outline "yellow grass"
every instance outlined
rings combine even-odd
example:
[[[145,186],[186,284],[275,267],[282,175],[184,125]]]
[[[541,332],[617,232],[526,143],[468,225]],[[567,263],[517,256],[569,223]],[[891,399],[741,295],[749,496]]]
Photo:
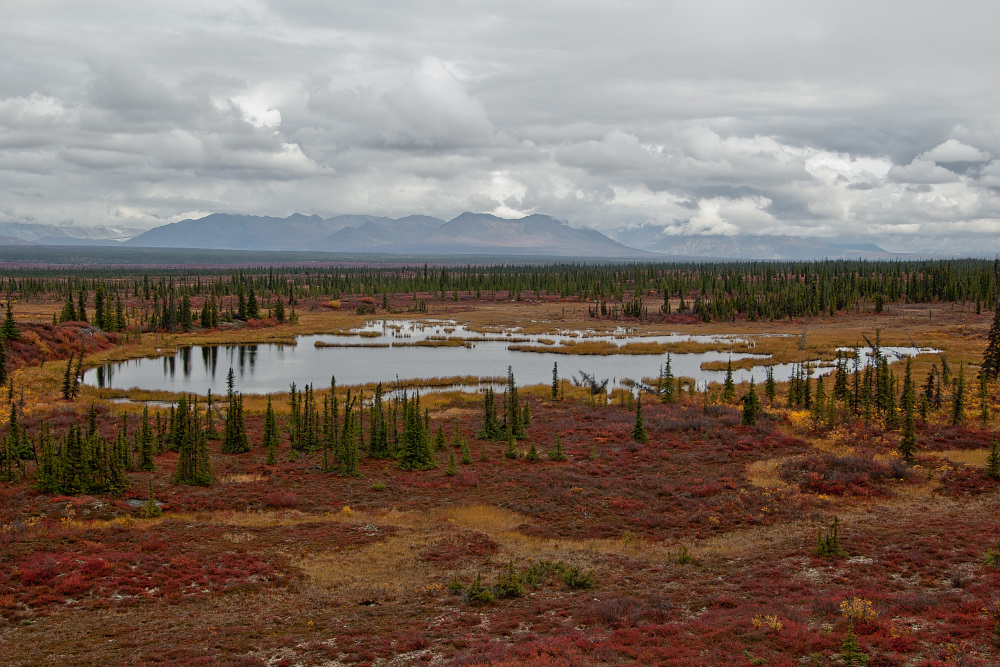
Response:
[[[461,507],[446,511],[446,515],[449,520],[462,527],[491,534],[515,530],[518,526],[527,523],[526,518],[519,514],[510,510],[486,505],[474,505],[476,506]]]
[[[216,480],[222,484],[237,484],[264,481],[268,479],[267,477],[257,474],[233,474],[221,476]]]
[[[782,458],[762,460],[748,465],[746,469],[746,476],[749,482],[755,486],[766,488],[771,488],[784,489],[790,486],[786,482],[781,479],[780,471],[782,465],[787,458]]]
[[[351,549],[329,552],[305,557],[293,562],[306,576],[312,586],[326,590],[355,602],[376,599],[395,598],[410,596],[435,584],[439,586],[442,576],[435,566],[419,559],[418,554],[428,546],[422,534],[404,533]]]
[[[975,467],[985,467],[989,453],[989,448],[981,448],[983,449],[963,450],[949,450],[931,451],[925,453],[938,456],[956,463],[969,465]]]

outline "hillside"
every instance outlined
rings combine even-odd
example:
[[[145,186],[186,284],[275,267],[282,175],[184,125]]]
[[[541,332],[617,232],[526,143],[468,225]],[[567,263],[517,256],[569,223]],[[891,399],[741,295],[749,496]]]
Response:
[[[405,254],[508,255],[627,258],[644,257],[655,258],[653,254],[627,247],[593,230],[576,229],[549,216],[535,214],[514,221],[487,214],[464,213],[448,222],[428,216],[409,216],[397,219],[369,216],[340,216],[328,219],[297,214],[284,218],[214,214],[198,220],[186,220],[156,228],[127,241],[130,246],[249,250],[287,250]]]

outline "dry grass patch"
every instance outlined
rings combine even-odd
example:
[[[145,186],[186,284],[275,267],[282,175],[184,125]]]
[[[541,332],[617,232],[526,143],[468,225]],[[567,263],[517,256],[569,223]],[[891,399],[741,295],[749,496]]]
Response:
[[[781,467],[787,459],[787,457],[757,461],[748,465],[746,469],[746,476],[749,483],[755,486],[765,488],[785,489],[791,486],[781,479]]]
[[[528,522],[524,516],[507,509],[485,505],[475,505],[447,510],[445,515],[450,521],[462,527],[486,533],[492,536],[496,534],[512,531]]]
[[[975,467],[985,468],[990,449],[988,448],[981,449],[928,451],[927,454],[944,458],[955,463],[964,464]]]
[[[302,570],[312,586],[330,591],[346,597],[355,602],[388,598],[399,599],[426,589],[433,584],[440,583],[442,572],[419,558],[420,552],[427,548],[428,536],[422,532],[406,532],[378,542],[351,549],[315,555],[300,559],[292,564]]]
[[[218,478],[217,481],[222,484],[235,484],[248,483],[262,481],[266,481],[268,477],[258,474],[251,474],[245,473],[243,474],[237,474],[225,475]]]

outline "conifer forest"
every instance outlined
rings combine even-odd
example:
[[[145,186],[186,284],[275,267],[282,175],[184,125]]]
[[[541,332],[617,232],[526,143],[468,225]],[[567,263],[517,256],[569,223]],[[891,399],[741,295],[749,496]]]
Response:
[[[361,261],[296,263],[262,253],[249,265],[206,253],[195,266],[153,254],[119,266],[13,254],[5,261],[0,290],[0,663],[14,665],[59,664],[350,665],[990,665],[1000,660],[1000,260],[529,264]],[[355,346],[381,355],[434,354],[435,376],[340,382],[333,361],[323,382],[306,381],[303,368],[287,363],[282,391],[260,391],[254,374],[220,361],[220,391],[101,384],[109,369],[144,363],[171,369],[181,351],[300,345],[305,335],[322,336],[317,351]],[[543,367],[544,383],[525,383],[510,366],[471,376],[448,371],[455,356],[487,342]],[[409,340],[398,322],[434,323],[448,332],[460,325],[478,337]],[[590,370],[597,357],[640,359],[646,371],[634,377]],[[362,327],[380,321],[394,342],[378,343]]]

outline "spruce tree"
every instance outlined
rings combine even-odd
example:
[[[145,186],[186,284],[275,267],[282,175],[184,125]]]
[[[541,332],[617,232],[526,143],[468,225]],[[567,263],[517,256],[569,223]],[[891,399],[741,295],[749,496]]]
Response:
[[[229,404],[225,418],[223,438],[221,449],[222,453],[235,454],[248,452],[251,450],[246,427],[242,394],[233,392],[230,396]]]
[[[643,423],[641,403],[641,398],[640,396],[636,403],[636,414],[634,427],[631,433],[631,436],[633,440],[639,443],[646,443],[649,441],[649,437]]]
[[[192,401],[189,408],[187,397],[183,395],[177,405],[171,436],[176,445],[179,455],[173,478],[173,483],[210,486],[214,481],[205,435],[200,426],[200,420],[197,413],[197,401]]]
[[[80,388],[80,380],[82,376],[82,365],[84,354],[82,347],[81,348],[75,370],[71,375],[71,380],[70,397],[75,400]]]
[[[953,425],[961,424],[965,417],[965,383],[964,362],[960,366],[959,373],[955,381],[952,397],[951,421]]]
[[[105,318],[104,288],[102,284],[99,282],[95,289],[94,304],[94,318],[93,325],[104,330]]]
[[[557,400],[559,396],[559,381],[557,363],[558,362],[554,362],[552,377],[551,396],[552,400]]]
[[[57,455],[47,421],[43,422],[39,430],[39,444],[40,456],[35,475],[36,479],[36,488],[43,492],[55,492],[59,490],[61,477],[61,456]]]
[[[6,313],[4,321],[0,329],[0,338],[11,341],[20,339],[20,331],[17,326],[13,316],[12,307],[9,297],[6,303]]]
[[[237,285],[237,308],[236,319],[243,321],[246,321],[248,316],[246,299],[244,294],[242,282],[238,282]]]
[[[70,319],[77,319],[82,322],[88,322],[86,311],[87,297],[87,291],[82,289],[79,292],[77,311],[74,318]]]
[[[499,421],[497,415],[494,390],[490,387],[487,387],[484,397],[484,418],[483,425],[477,433],[477,437],[484,440],[497,440],[503,438],[504,434],[504,430]]]
[[[995,433],[991,443],[990,452],[987,460],[985,472],[987,476],[995,480],[1000,480],[1000,447],[998,447],[998,439]]]
[[[510,437],[507,441],[507,445],[503,452],[504,456],[509,459],[516,459],[519,457],[519,453],[516,447],[516,442],[514,438]]]
[[[267,457],[266,461],[268,465],[274,465],[276,462],[276,454],[279,441],[279,433],[276,415],[273,409],[271,398],[269,394],[264,418],[262,438],[262,446],[267,450]]]
[[[755,383],[752,375],[747,393],[742,398],[743,406],[741,420],[741,424],[749,426],[756,425],[761,411],[760,402],[756,392]]]
[[[359,440],[362,436],[358,424],[357,416],[354,410],[354,406],[357,399],[352,399],[349,390],[345,406],[343,426],[340,433],[340,441],[337,452],[339,471],[341,475],[354,477],[359,476]]]
[[[662,368],[658,382],[657,392],[661,403],[672,403],[675,399],[675,384],[671,366],[671,356],[668,352],[666,362]]]
[[[912,379],[911,371],[912,361],[908,356],[907,361],[901,403],[903,414],[903,425],[901,438],[898,450],[901,456],[907,461],[912,461],[917,449],[916,424],[916,394]]]
[[[247,319],[260,319],[260,314],[259,305],[256,296],[252,281],[250,284],[246,310]]]
[[[540,460],[540,457],[538,453],[534,443],[532,442],[527,453],[525,457],[527,461],[535,462]]]
[[[509,365],[508,370],[507,384],[504,397],[504,417],[502,425],[503,437],[512,437],[516,439],[521,439],[526,437],[525,425],[521,406],[519,402],[517,388],[512,369]]]
[[[207,391],[206,402],[206,438],[214,440],[218,439],[218,434],[215,428],[215,422],[213,410],[213,396],[210,387]]]
[[[392,455],[389,450],[389,438],[387,421],[383,405],[382,386],[380,382],[376,388],[371,404],[370,410],[369,429],[370,437],[368,451],[368,456],[372,458],[388,458]],[[458,426],[456,422],[456,431]]]
[[[733,378],[732,365],[731,358],[727,364],[727,370],[722,393],[722,399],[724,403],[731,403],[735,398],[735,386]]]
[[[0,386],[7,383],[8,374],[7,369],[7,345],[5,340],[0,339]]]
[[[774,379],[774,374],[773,367],[768,366],[766,370],[765,391],[765,396],[768,400],[769,404],[773,404],[776,396],[776,383]]]
[[[1000,374],[1000,303],[995,308],[994,318],[990,329],[987,336],[987,345],[983,355],[982,371],[989,380],[996,380]]]
[[[69,352],[69,358],[66,362],[66,373],[63,377],[63,386],[62,388],[63,400],[67,401],[72,400],[73,396],[73,353]]]
[[[425,470],[438,467],[432,455],[429,438],[427,435],[425,422],[420,413],[419,393],[415,393],[412,400],[407,402],[404,397],[404,423],[402,437],[402,454],[399,465],[402,470]]]
[[[453,476],[457,474],[457,468],[454,450],[450,450],[448,462],[444,472],[448,476]]]
[[[548,456],[551,461],[565,461],[567,458],[562,449],[561,437],[557,435],[554,449],[548,451]]]
[[[74,321],[78,318],[73,304],[72,295],[69,295],[58,319],[59,322]]]
[[[138,469],[145,471],[153,471],[155,468],[155,463],[153,458],[154,450],[153,434],[149,419],[148,406],[144,406],[142,421],[136,430],[135,435],[136,443],[139,456],[139,460]]]
[[[434,443],[434,447],[436,451],[442,451],[445,449],[447,442],[443,427],[443,424],[439,424]]]
[[[122,332],[127,328],[127,319],[125,315],[124,307],[120,297],[116,297],[115,327],[115,331]]]
[[[817,382],[815,394],[810,411],[814,426],[814,428],[819,428],[824,420],[826,415],[826,395],[823,377],[821,376],[817,378]]]
[[[207,297],[203,303],[199,319],[199,323],[202,328],[207,329],[212,328],[212,316],[209,305],[209,300]]]

